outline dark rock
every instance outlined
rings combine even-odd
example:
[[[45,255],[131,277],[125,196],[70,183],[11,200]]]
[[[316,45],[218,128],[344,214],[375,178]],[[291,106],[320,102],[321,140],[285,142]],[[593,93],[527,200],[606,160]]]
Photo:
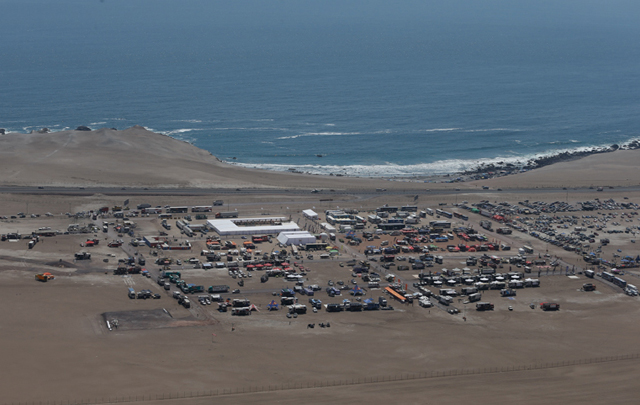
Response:
[[[78,131],[91,131],[91,128],[90,128],[86,126],[79,126],[75,129]]]
[[[631,150],[640,148],[640,142],[639,140],[635,140],[631,142],[626,146],[626,148]]]
[[[0,128],[0,135],[2,135],[6,134],[6,130],[4,128]]]

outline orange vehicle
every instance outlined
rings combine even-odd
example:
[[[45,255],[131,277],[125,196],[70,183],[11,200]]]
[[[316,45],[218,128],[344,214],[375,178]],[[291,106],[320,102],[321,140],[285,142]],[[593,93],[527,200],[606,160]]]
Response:
[[[47,272],[43,273],[39,273],[35,275],[35,280],[39,281],[46,282],[55,278],[51,273]]]

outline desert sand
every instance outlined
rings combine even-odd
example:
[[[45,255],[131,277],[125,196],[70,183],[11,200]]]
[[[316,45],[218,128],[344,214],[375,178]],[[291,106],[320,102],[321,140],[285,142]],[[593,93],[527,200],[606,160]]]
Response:
[[[558,274],[541,276],[541,289],[521,289],[513,301],[499,297],[498,291],[487,291],[485,298],[497,304],[495,311],[480,313],[459,302],[467,321],[435,307],[428,309],[392,302],[396,310],[330,314],[323,311],[288,320],[282,312],[265,311],[273,292],[290,285],[278,278],[262,284],[258,277],[247,279],[241,295],[252,300],[261,310],[245,318],[215,311],[214,305],[183,308],[150,278],[113,276],[114,261],[134,253],[131,246],[111,250],[105,243],[119,237],[112,231],[96,234],[101,241],[90,262],[73,262],[73,254],[90,235],[62,235],[45,239],[29,251],[25,242],[0,242],[0,336],[4,366],[0,375],[0,403],[94,403],[137,402],[149,404],[270,403],[447,403],[635,403],[640,391],[635,381],[640,375],[636,317],[640,314],[640,298],[627,296],[607,284],[598,283],[598,294],[587,294],[579,289],[589,279]],[[244,169],[220,162],[214,156],[191,145],[135,127],[127,130],[68,131],[50,134],[11,134],[0,137],[0,186],[45,187],[32,193],[0,193],[0,216],[26,212],[26,218],[0,221],[0,233],[18,232],[25,234],[40,227],[63,229],[73,220],[64,214],[121,204],[123,199],[155,205],[211,205],[207,188],[230,189],[214,197],[224,199],[226,208],[250,216],[264,214],[285,215],[303,223],[301,209],[354,208],[364,212],[385,204],[413,204],[436,208],[439,203],[531,200],[576,202],[596,198],[640,203],[637,174],[638,151],[624,151],[587,157],[512,176],[457,184],[327,177]],[[325,287],[328,279],[349,281],[351,272],[337,263],[361,256],[361,251],[341,244],[341,257],[335,260],[305,260],[309,282]],[[184,268],[185,280],[203,285],[236,284],[225,272]],[[163,229],[156,217],[136,218],[138,235],[154,235]],[[149,289],[162,295],[160,300],[129,300],[125,294],[128,287]],[[501,239],[516,246],[529,243],[540,253],[549,247],[523,233]],[[605,252],[639,252],[623,233]],[[176,194],[129,194],[119,188],[176,188]],[[585,266],[580,257],[551,246],[550,252],[572,266]],[[167,254],[184,259],[198,255],[205,245],[203,238],[194,238],[192,251]],[[555,300],[563,305],[560,312],[543,312],[529,304]],[[57,278],[47,283],[34,282],[35,272],[51,271]],[[105,320],[122,317],[122,329],[108,331]],[[80,190],[74,195],[46,192],[53,186]],[[447,266],[461,266],[462,255],[445,257]],[[90,187],[114,187],[114,193],[94,194]],[[417,272],[411,270],[400,275],[410,284]],[[269,189],[256,194],[238,192],[234,189]],[[178,190],[184,188],[204,190],[179,196]],[[151,260],[150,248],[136,249]],[[598,193],[587,187],[615,187]],[[324,189],[320,195],[306,192],[314,188]],[[331,322],[331,328],[319,328],[319,322]],[[627,278],[636,279],[640,274],[631,270]],[[371,291],[369,297],[383,296],[380,291]],[[175,229],[169,235],[185,240]],[[146,266],[156,275],[160,266]],[[263,250],[275,249],[276,245],[262,245]],[[481,217],[473,215],[469,222],[477,223]],[[330,303],[323,291],[317,297]],[[144,313],[153,319],[135,318]],[[375,193],[382,186],[390,192]]]

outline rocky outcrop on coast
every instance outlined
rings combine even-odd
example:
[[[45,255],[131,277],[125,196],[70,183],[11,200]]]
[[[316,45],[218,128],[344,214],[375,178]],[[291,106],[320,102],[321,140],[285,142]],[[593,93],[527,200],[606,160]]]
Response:
[[[595,147],[571,151],[564,151],[553,154],[547,155],[525,160],[519,163],[505,162],[501,161],[489,163],[480,163],[477,167],[462,172],[463,175],[474,175],[492,172],[497,173],[502,172],[502,174],[513,174],[524,170],[526,171],[539,168],[557,163],[568,161],[581,158],[592,155],[612,152],[620,150],[631,150],[640,149],[640,140],[634,140],[624,145],[615,144],[605,147]]]

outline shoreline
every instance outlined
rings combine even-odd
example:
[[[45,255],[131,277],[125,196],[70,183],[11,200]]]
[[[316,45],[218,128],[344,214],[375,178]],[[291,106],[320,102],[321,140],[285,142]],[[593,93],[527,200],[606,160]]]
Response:
[[[216,157],[219,162],[239,167],[278,173],[287,173],[304,174],[313,176],[344,177],[349,178],[378,179],[389,181],[431,183],[446,182],[444,183],[474,181],[519,174],[560,163],[574,161],[594,155],[606,154],[618,151],[635,150],[640,149],[640,141],[636,139],[622,145],[614,144],[607,146],[584,147],[573,150],[565,150],[550,154],[523,160],[516,164],[502,160],[495,163],[479,163],[475,168],[466,170],[442,174],[401,176],[368,176],[330,173],[326,174],[295,170],[290,169],[285,171],[258,167],[247,164],[223,160]]]
[[[635,140],[625,144],[595,147],[543,156],[527,160],[518,165],[504,161],[488,164],[480,163],[476,169],[441,175],[389,176],[371,177],[340,174],[316,174],[291,170],[283,171],[247,167],[220,159],[211,152],[165,134],[152,132],[140,125],[123,130],[105,128],[93,130],[87,127],[80,127],[76,130],[49,132],[44,129],[27,134],[12,132],[0,136],[3,158],[1,163],[0,184],[8,185],[47,186],[114,186],[172,188],[253,188],[293,188],[297,189],[316,188],[400,188],[446,187],[450,183],[462,184],[499,179],[503,188],[519,188],[527,182],[526,177],[545,169],[557,171],[558,165],[568,164],[593,169],[593,162],[585,163],[585,159],[592,159],[599,156],[598,163],[606,170],[616,169],[616,173],[608,173],[606,182],[597,185],[608,186],[610,181],[618,177],[618,171],[637,167],[633,159],[627,159],[622,167],[620,156],[640,149],[640,142]],[[620,185],[637,185],[628,179]],[[574,180],[568,179],[562,184],[573,184]]]
[[[472,176],[484,173],[506,171],[503,175],[511,175],[533,170],[559,163],[575,160],[594,155],[619,151],[640,149],[640,140],[634,138],[620,145],[616,144],[584,147],[568,150],[564,149],[541,154],[535,157],[513,161],[514,158],[486,158],[487,160],[498,161],[494,163],[484,163],[479,160],[475,167],[470,169],[453,171],[446,173],[401,175],[395,176],[385,175],[381,176],[373,175],[369,176],[363,175],[328,172],[330,173],[320,173],[296,169],[302,165],[273,164],[273,166],[290,166],[290,168],[283,170],[272,169],[264,167],[265,163],[247,163],[237,162],[235,157],[231,160],[224,160],[210,153],[221,163],[239,167],[278,173],[286,173],[303,174],[315,176],[344,177],[355,178],[424,182],[433,182],[439,179],[464,176]],[[344,168],[349,166],[315,164],[312,166]],[[177,140],[196,146],[191,143],[163,133],[158,133]],[[425,164],[434,164],[438,162],[407,165],[414,166]],[[380,165],[360,165],[364,167],[371,167]],[[479,177],[465,180],[479,180]]]
[[[74,130],[52,131],[47,127],[36,130],[32,130],[28,133],[16,132],[6,132],[5,128],[0,128],[0,136],[44,134],[54,134],[72,131],[92,132],[110,130],[122,132],[132,129],[143,129],[151,133],[164,136],[170,139],[190,145],[211,155],[219,163],[246,169],[258,170],[273,173],[287,173],[342,178],[366,179],[391,181],[432,183],[445,182],[462,182],[506,176],[526,172],[559,163],[571,161],[594,155],[626,150],[633,150],[640,149],[640,140],[632,139],[620,145],[616,144],[584,147],[568,150],[561,150],[544,153],[534,157],[518,159],[511,157],[494,157],[479,159],[471,168],[447,172],[430,174],[366,175],[351,173],[341,173],[350,165],[324,165],[320,164],[306,165],[297,165],[253,163],[242,163],[235,160],[226,160],[222,159],[209,150],[201,148],[188,141],[177,138],[162,132],[154,132],[143,126],[137,125],[121,130],[114,128],[103,128],[93,129],[84,125],[80,125]],[[337,168],[333,171],[320,173],[316,171],[305,170],[306,166],[311,166],[327,168]],[[425,165],[435,165],[437,162],[403,166],[397,165],[395,167],[407,167]],[[384,165],[354,165],[360,167],[375,167]],[[281,170],[264,166],[270,166],[289,167]],[[441,162],[447,162],[454,161],[450,159]],[[395,168],[391,164],[388,169]]]
[[[519,168],[517,169],[532,170],[537,169],[558,163],[566,162],[579,159],[593,155],[626,150],[633,150],[640,149],[640,141],[633,140],[627,144],[620,145],[614,144],[610,146],[601,146],[576,149],[576,150],[563,151],[552,154],[526,160],[523,163],[520,167],[510,163],[499,162],[495,164],[490,164],[486,165],[482,164],[476,170],[470,170],[460,173],[467,175],[475,174],[487,171],[501,170]]]

